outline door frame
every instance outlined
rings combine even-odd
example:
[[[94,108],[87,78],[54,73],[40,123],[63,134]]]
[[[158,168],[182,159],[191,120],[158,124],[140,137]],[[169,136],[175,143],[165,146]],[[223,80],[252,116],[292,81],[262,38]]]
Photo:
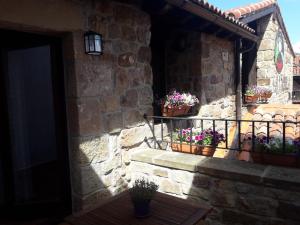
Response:
[[[68,139],[67,120],[65,96],[65,85],[62,50],[63,39],[56,37],[20,32],[16,31],[0,30],[0,35],[7,32],[8,36],[13,35],[17,36],[18,41],[22,40],[21,36],[33,38],[27,43],[22,43],[17,46],[10,45],[4,46],[0,43],[0,81],[2,85],[0,93],[1,95],[1,108],[0,113],[1,119],[5,124],[6,131],[9,131],[8,116],[7,93],[6,95],[7,86],[5,80],[5,76],[7,76],[7,60],[5,55],[9,50],[26,48],[26,45],[37,45],[46,44],[50,46],[52,78],[53,102],[55,121],[55,131],[57,143],[57,155],[61,172],[61,176],[60,183],[62,187],[60,197],[62,197],[62,208],[52,205],[34,206],[30,207],[26,206],[26,211],[31,211],[36,210],[41,211],[40,214],[48,213],[42,211],[58,211],[63,216],[72,212],[71,191],[68,146]],[[0,143],[4,147],[4,151],[0,151],[0,159],[4,163],[3,167],[5,175],[5,202],[4,208],[0,207],[0,214],[7,215],[14,214],[17,209],[13,207],[14,195],[14,191],[12,166],[12,158],[10,152],[10,135],[2,129],[0,131],[0,135],[5,138],[4,143]],[[5,41],[1,43],[7,44]]]

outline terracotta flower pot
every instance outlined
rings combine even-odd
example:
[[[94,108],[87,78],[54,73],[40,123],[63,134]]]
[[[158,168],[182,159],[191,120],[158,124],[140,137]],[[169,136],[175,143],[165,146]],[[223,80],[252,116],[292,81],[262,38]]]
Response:
[[[173,151],[187,153],[199,155],[202,153],[201,147],[198,145],[193,144],[191,145],[188,143],[183,143],[173,142],[171,146],[171,147]]]
[[[251,152],[251,156],[253,160],[254,163],[258,163],[263,164],[278,166],[291,167],[300,167],[300,163],[299,156],[295,154],[270,154],[262,152]]]
[[[193,144],[191,145],[188,143],[180,143],[182,144],[176,142],[172,143],[171,147],[173,151],[187,153],[206,156],[208,157],[212,157],[214,155],[216,148],[211,146],[202,146]]]
[[[212,146],[205,146],[201,147],[201,155],[209,157],[212,157],[214,155],[216,148]]]
[[[189,111],[191,108],[191,106],[185,105],[181,105],[183,106],[170,107],[172,108],[162,106],[162,115],[166,117],[173,117],[177,116],[186,115]]]
[[[267,93],[269,94],[265,94],[266,99],[267,98],[271,98],[272,97],[272,93]]]
[[[259,97],[255,95],[251,96],[249,95],[245,95],[245,102],[248,103],[256,103],[257,102]]]

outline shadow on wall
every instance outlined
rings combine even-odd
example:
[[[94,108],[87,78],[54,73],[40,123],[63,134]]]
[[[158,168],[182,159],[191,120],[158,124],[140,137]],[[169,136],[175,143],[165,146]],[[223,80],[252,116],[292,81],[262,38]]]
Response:
[[[78,212],[87,210],[93,208],[107,199],[127,189],[130,178],[130,174],[128,171],[128,166],[130,163],[129,154],[129,150],[138,146],[143,143],[145,136],[150,136],[148,127],[145,123],[141,113],[135,114],[134,112],[132,119],[123,122],[122,113],[121,114],[121,122],[117,121],[113,118],[108,118],[102,123],[98,123],[97,120],[101,121],[102,117],[105,113],[101,112],[102,108],[95,106],[98,100],[90,99],[82,99],[78,100],[73,100],[69,106],[70,113],[69,113],[72,124],[71,128],[73,137],[70,137],[70,164],[73,205],[73,212]]]
[[[109,136],[103,136],[105,137],[81,138],[74,142],[75,146],[72,146],[71,171],[73,205],[73,212],[75,213],[89,210],[104,202],[111,197],[121,192],[127,188],[127,183],[125,180],[125,171],[121,169],[122,162],[121,161],[121,153],[118,151],[111,151],[111,149],[105,142]]]

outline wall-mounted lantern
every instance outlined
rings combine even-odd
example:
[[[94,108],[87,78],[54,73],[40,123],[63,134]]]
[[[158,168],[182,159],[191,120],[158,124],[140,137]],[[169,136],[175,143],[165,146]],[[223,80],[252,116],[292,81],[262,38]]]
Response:
[[[102,35],[92,31],[89,31],[84,34],[85,49],[85,53],[91,55],[99,55],[103,54],[103,42]]]

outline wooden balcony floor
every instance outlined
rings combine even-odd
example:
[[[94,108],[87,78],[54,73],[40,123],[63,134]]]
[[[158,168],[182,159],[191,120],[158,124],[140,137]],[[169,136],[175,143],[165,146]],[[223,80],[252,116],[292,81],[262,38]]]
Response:
[[[180,199],[175,197],[160,193],[157,194],[151,203],[151,214],[149,217],[141,219],[135,218],[133,212],[133,207],[128,192],[124,192],[118,197],[96,209],[78,217],[71,216],[66,219],[67,222],[73,225],[136,225],[140,224],[147,225],[192,225],[199,224],[204,219],[211,209],[196,204],[192,204],[187,200]]]

